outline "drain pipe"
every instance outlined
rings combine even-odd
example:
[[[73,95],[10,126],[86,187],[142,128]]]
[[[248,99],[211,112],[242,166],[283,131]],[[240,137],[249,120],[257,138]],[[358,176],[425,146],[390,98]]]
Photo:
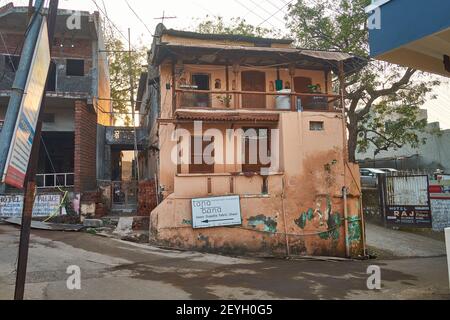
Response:
[[[285,235],[286,253],[288,259],[290,256],[290,245],[288,231],[286,215],[285,204],[285,192],[286,186],[285,177],[283,177],[282,182],[282,193],[281,197],[282,203],[282,209]]]
[[[350,252],[349,233],[348,213],[348,191],[347,187],[343,187],[342,192],[343,192],[344,208],[344,215],[345,235],[345,239],[346,253],[346,257],[349,258],[350,258]]]

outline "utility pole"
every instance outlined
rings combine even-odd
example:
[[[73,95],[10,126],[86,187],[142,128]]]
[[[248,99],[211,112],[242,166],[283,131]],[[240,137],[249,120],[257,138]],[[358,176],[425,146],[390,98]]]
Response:
[[[39,115],[35,135],[32,146],[30,159],[24,184],[25,186],[24,192],[25,194],[20,238],[18,263],[17,268],[15,291],[14,300],[23,300],[25,287],[28,257],[30,234],[33,207],[34,203],[36,186],[36,173],[38,164],[42,125],[42,117],[44,113],[46,91],[45,88]],[[51,51],[54,36],[59,0],[50,0],[48,18],[48,35],[50,50]],[[43,7],[43,1],[36,1],[35,14],[39,15]],[[49,76],[47,74],[47,84],[49,80]],[[38,21],[42,23],[42,19]]]
[[[134,85],[135,81],[133,73],[132,55],[131,38],[131,30],[132,29],[128,28],[128,41],[129,49],[128,47],[129,60],[129,64],[130,86],[130,100],[133,116],[134,139],[134,153],[136,169],[136,178],[137,182],[139,182],[140,176],[139,168],[138,151],[137,134],[136,123],[136,111],[134,95]]]

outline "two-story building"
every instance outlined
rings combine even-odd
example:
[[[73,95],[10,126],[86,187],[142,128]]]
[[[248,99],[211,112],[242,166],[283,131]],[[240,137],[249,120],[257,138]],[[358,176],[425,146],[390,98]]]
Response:
[[[150,236],[153,241],[167,246],[216,252],[264,252],[272,254],[327,255],[340,256],[357,255],[361,253],[364,235],[360,204],[359,174],[357,165],[349,163],[346,151],[347,137],[341,96],[334,89],[339,76],[358,71],[363,62],[358,58],[344,53],[306,50],[295,48],[292,40],[260,38],[236,35],[218,35],[169,30],[161,24],[157,28],[149,59],[149,70],[142,76],[138,99],[140,114],[148,114],[141,119],[150,136],[150,143],[140,158],[144,178],[156,180],[160,196],[159,205],[151,214]],[[238,196],[241,223],[230,227],[197,227],[193,212],[193,199]],[[215,208],[220,214],[207,216],[220,218],[221,208]]]
[[[95,191],[98,171],[97,156],[103,152],[103,147],[97,144],[97,127],[111,125],[111,106],[108,64],[104,46],[102,26],[99,14],[80,11],[58,10],[55,39],[51,51],[51,65],[44,110],[42,139],[37,180],[38,188],[47,190],[58,187],[67,188],[79,194],[88,191]],[[11,89],[20,58],[21,47],[28,22],[28,7],[16,7],[11,3],[0,8],[0,33],[1,37],[0,48],[0,121],[4,121],[7,109]]]

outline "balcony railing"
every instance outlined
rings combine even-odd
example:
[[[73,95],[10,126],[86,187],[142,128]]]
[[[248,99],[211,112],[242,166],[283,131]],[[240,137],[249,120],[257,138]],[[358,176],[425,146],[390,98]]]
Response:
[[[272,92],[234,91],[208,91],[188,89],[180,89],[176,91],[175,103],[176,103],[175,109],[214,109],[227,110],[231,109],[258,110],[299,111],[334,112],[341,110],[341,96],[333,94],[310,93]]]
[[[36,174],[36,180],[37,188],[41,189],[45,189],[58,188],[58,187],[63,188],[63,187],[70,188],[74,187],[74,173],[56,173],[54,174]]]

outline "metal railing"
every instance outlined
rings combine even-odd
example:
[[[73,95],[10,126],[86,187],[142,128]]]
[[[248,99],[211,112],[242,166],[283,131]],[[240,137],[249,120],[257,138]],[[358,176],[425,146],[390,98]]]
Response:
[[[74,173],[56,173],[54,174],[37,174],[36,177],[36,182],[37,188],[41,189],[52,188],[64,187],[69,188],[74,187]]]
[[[189,89],[176,89],[175,109],[182,109],[186,108],[201,109],[235,110],[239,109],[250,110],[268,110],[291,111],[306,111],[329,112],[335,112],[341,109],[341,96],[334,94],[310,93],[276,92],[231,91],[209,91]]]

